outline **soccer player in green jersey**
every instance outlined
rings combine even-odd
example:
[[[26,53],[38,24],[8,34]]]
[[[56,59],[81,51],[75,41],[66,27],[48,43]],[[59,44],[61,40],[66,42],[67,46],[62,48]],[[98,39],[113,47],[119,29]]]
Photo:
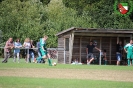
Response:
[[[131,38],[130,42],[131,43],[129,43],[126,45],[125,45],[124,49],[127,54],[128,67],[130,65],[130,61],[131,59],[133,64],[133,44],[132,46],[133,40]]]
[[[49,53],[47,51],[46,45],[46,41],[48,38],[49,37],[45,35],[44,37],[40,39],[40,47],[41,57],[38,57],[37,60],[40,61],[41,59],[45,59],[48,58],[49,67],[50,66],[52,66],[52,64]]]

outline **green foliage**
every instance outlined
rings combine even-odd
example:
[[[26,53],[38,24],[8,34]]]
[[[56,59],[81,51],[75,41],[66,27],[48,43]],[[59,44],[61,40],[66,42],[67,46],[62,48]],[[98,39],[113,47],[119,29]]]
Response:
[[[20,38],[22,42],[23,42],[26,37],[28,37],[35,41],[35,42],[39,40],[40,37],[43,37],[44,34],[49,36],[49,38],[47,42],[49,48],[50,47],[57,47],[57,36],[55,36],[55,34],[63,30],[67,29],[71,27],[93,28],[101,28],[120,29],[131,29],[133,28],[133,24],[132,20],[133,16],[131,13],[131,15],[126,17],[122,17],[114,13],[114,0],[65,0],[0,0],[0,29],[2,32],[2,38],[4,43],[9,37],[13,37],[14,39],[19,38]]]
[[[2,31],[0,29],[0,43],[2,43]]]
[[[40,0],[40,3],[41,1],[44,5],[48,5],[46,4],[50,3],[51,0]]]
[[[81,15],[84,10],[84,6],[85,7],[92,4],[93,3],[100,1],[98,0],[62,0],[65,6],[68,7],[72,8],[78,11],[78,15]]]
[[[50,2],[50,0],[34,0],[37,4],[38,3],[41,2],[45,5],[49,4]],[[19,0],[22,2],[26,2],[28,0]],[[33,0],[29,0],[29,1],[33,1]]]
[[[90,17],[85,13],[84,11],[82,15],[77,15],[77,11],[74,11],[76,10],[70,8],[66,8],[61,2],[61,0],[58,0],[58,3],[56,0],[56,5],[54,1],[55,0],[51,1],[52,2],[48,5],[47,10],[49,20],[47,21],[48,23],[48,27],[52,28],[56,30],[58,30],[58,32],[59,32],[68,28],[73,27],[81,27],[88,28],[92,26],[92,24],[95,28],[96,26],[96,24],[92,22]]]
[[[52,47],[56,47],[57,45],[57,36],[54,35],[61,31],[67,29],[71,27],[78,27],[89,28],[93,26],[94,27],[98,26],[93,22],[91,22],[91,18],[85,13],[84,14],[84,11],[82,15],[77,15],[77,11],[73,10],[75,9],[68,8],[63,5],[62,0],[52,0],[50,3],[50,5],[49,3],[47,8],[46,6],[46,10],[48,17],[48,19],[46,21],[46,27],[45,34],[47,34],[50,38],[48,39],[48,43],[52,45]],[[51,47],[50,45],[49,47]]]
[[[43,28],[45,27],[44,23],[47,18],[47,13],[46,15],[45,10],[42,4],[41,3],[31,2],[32,1],[21,2],[18,0],[6,0],[2,2],[0,6],[1,10],[0,8],[0,29],[2,30],[3,34],[3,39],[4,41],[8,39],[9,37],[13,37],[14,39],[18,38],[22,38],[20,39],[23,40],[27,37],[29,37],[34,40],[36,41],[41,37],[42,37],[43,32],[44,32]]]
[[[69,7],[75,9],[77,12],[78,10],[79,15],[82,15],[84,11],[87,14],[92,18],[92,22],[95,22],[98,26],[98,28],[104,28],[119,29],[131,29],[133,28],[132,15],[129,17],[123,17],[118,15],[114,13],[114,5],[115,1],[113,0],[63,0],[64,5],[67,7]]]

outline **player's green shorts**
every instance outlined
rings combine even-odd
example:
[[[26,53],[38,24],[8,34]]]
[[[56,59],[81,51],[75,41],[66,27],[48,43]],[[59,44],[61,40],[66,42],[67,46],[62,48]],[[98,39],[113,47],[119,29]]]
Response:
[[[47,55],[47,51],[45,51],[41,50],[41,54],[42,56]]]
[[[127,59],[133,59],[133,53],[127,53]]]

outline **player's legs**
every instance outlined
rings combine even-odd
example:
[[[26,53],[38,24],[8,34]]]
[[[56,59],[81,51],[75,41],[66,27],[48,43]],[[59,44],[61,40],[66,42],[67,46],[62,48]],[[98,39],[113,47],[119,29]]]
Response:
[[[120,65],[121,58],[121,54],[117,54],[117,65]]]
[[[38,56],[37,59],[37,63],[41,63],[41,60],[47,58],[47,57],[44,51],[40,49],[41,56]]]
[[[41,63],[42,58],[43,54],[43,50],[40,49],[40,54],[42,55],[38,55],[37,60],[36,58],[37,63]]]
[[[91,58],[91,54],[90,52],[87,56],[87,64],[91,64],[89,62]]]
[[[89,64],[90,58],[87,58],[87,64]]]
[[[130,65],[130,63],[131,53],[128,53],[127,56],[127,61],[129,67]]]
[[[88,53],[86,57],[87,61],[87,65],[89,61],[89,54]]]
[[[41,62],[42,58],[43,59],[49,58],[48,59],[49,66],[52,66],[52,61],[51,63],[50,55],[46,52],[48,51],[44,51],[40,50],[41,51],[41,55],[43,56],[37,58],[37,61],[40,62]]]
[[[131,61],[131,65],[133,65],[133,54],[132,52]]]
[[[49,53],[47,53],[48,60],[49,66],[53,66],[52,65],[51,57]]]
[[[41,54],[41,53],[39,49],[38,50],[38,55],[40,58]]]
[[[94,60],[94,56],[91,52],[91,57],[89,58],[91,58],[89,62],[87,63],[89,64]]]
[[[50,66],[52,66],[52,62],[50,58],[51,58],[49,54],[48,55],[47,51],[45,51],[41,54],[43,55],[42,58],[44,59],[48,58],[49,67]]]

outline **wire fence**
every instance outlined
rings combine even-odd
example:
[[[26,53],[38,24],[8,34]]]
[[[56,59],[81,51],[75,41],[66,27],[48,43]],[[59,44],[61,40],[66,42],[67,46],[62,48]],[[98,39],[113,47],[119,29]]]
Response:
[[[38,55],[38,48],[25,48],[23,47],[18,49],[20,49],[20,58],[25,58],[26,56],[26,52],[30,53],[28,52],[30,51],[28,50],[33,49],[33,51],[36,58]],[[52,59],[57,59],[58,57],[58,51],[61,50],[65,50],[62,48],[49,48],[47,49],[49,54],[50,54]],[[3,59],[4,55],[4,47],[0,47],[1,51],[1,55],[0,55]],[[13,57],[13,52],[15,48],[11,50],[11,54],[10,57]]]

